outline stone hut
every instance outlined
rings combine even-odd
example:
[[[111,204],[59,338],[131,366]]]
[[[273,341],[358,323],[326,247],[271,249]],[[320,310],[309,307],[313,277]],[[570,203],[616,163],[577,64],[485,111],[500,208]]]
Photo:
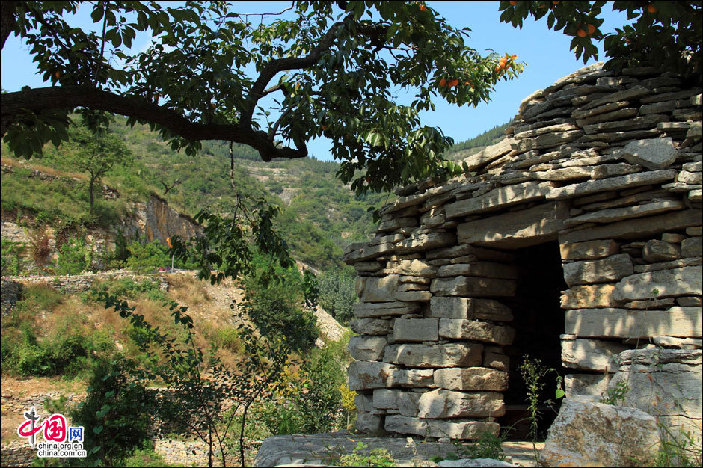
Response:
[[[682,351],[685,359],[675,364],[693,372],[691,403],[681,415],[700,427],[701,307],[701,89],[687,84],[678,76],[648,68],[626,69],[616,75],[598,64],[583,68],[525,99],[502,141],[464,159],[470,174],[439,184],[429,180],[400,190],[398,200],[382,209],[382,218],[374,240],[349,246],[344,259],[358,271],[357,292],[359,296],[349,348],[354,359],[349,369],[349,388],[356,391],[359,430],[466,440],[476,439],[483,430],[494,432],[518,419],[525,397],[518,366],[527,354],[564,375],[566,395],[602,395],[618,369],[618,356],[627,356],[625,368],[635,369],[637,349],[667,349],[668,364],[677,361],[670,355]]]

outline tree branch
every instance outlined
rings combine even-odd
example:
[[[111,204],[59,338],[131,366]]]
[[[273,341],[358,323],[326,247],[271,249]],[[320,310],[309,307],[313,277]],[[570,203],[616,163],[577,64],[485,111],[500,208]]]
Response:
[[[274,142],[270,141],[266,132],[252,129],[251,120],[247,123],[231,124],[205,124],[194,122],[167,107],[158,105],[136,96],[123,96],[89,86],[81,85],[27,89],[1,95],[1,119],[0,132],[4,136],[10,124],[18,120],[25,111],[37,113],[52,109],[72,109],[80,107],[106,111],[131,117],[156,124],[190,141],[211,140],[232,141],[250,146],[258,151],[265,162],[275,158],[291,159],[307,157],[307,148],[303,142],[296,142],[296,148],[284,147],[277,147]]]
[[[2,46],[4,49],[4,45],[11,32],[14,28],[16,23],[15,12],[17,1],[5,1],[0,3],[0,34],[2,41]]]
[[[345,26],[343,22],[334,23],[321,39],[317,46],[311,50],[307,56],[303,57],[292,57],[273,60],[264,65],[257,80],[254,83],[246,99],[240,122],[243,125],[247,126],[251,125],[252,118],[256,104],[265,94],[265,87],[276,74],[283,71],[305,68],[314,65],[320,58],[323,52],[329,50],[339,30]]]

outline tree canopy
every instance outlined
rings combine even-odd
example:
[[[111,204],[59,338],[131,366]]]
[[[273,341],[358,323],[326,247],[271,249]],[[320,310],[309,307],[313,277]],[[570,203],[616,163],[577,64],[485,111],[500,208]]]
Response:
[[[137,122],[152,123],[173,146],[194,154],[202,140],[224,140],[253,146],[265,161],[275,158],[298,158],[308,156],[306,141],[324,135],[332,140],[332,155],[342,162],[339,176],[356,190],[385,189],[446,170],[440,154],[453,142],[438,129],[421,125],[418,113],[434,107],[433,100],[439,97],[458,105],[484,102],[499,79],[513,78],[523,69],[511,55],[481,54],[467,45],[468,31],[453,28],[430,7],[418,2],[297,2],[292,6],[293,20],[277,15],[273,21],[261,21],[261,15],[238,14],[228,2],[186,2],[182,8],[150,2],[99,2],[89,5],[97,33],[72,26],[69,20],[80,4],[73,2],[14,2],[2,4],[3,43],[11,31],[26,41],[41,73],[53,85],[2,94],[2,132],[11,148],[20,155],[38,151],[44,142],[65,140],[66,115],[73,107],[82,107],[122,114]],[[131,52],[132,42],[139,31],[151,33],[153,41],[144,51]],[[406,105],[393,96],[401,91],[410,96]],[[262,98],[272,97],[274,108],[262,108]]]
[[[341,162],[339,177],[357,191],[384,190],[429,176],[459,172],[459,165],[442,160],[441,154],[453,141],[439,129],[421,124],[418,113],[433,108],[437,98],[459,105],[485,102],[499,80],[514,78],[523,70],[515,55],[479,52],[468,45],[469,30],[453,28],[425,2],[342,1],[333,2],[297,1],[285,13],[253,14],[238,12],[229,3],[188,1],[182,6],[161,5],[155,2],[95,2],[84,5],[91,10],[95,33],[71,25],[80,2],[2,2],[2,45],[12,32],[26,41],[41,73],[52,85],[2,94],[2,135],[16,155],[31,155],[49,141],[57,143],[67,138],[68,113],[77,107],[126,115],[133,122],[150,123],[174,147],[195,155],[203,140],[222,140],[248,145],[257,150],[263,160],[306,157],[308,141],[323,135],[331,140],[333,157]],[[574,37],[571,48],[585,60],[598,55],[592,40],[603,39],[612,66],[663,65],[679,70],[700,71],[701,2],[613,2],[611,6],[637,21],[612,33],[601,32],[601,9],[607,2],[500,1],[501,20],[520,27],[528,16],[547,17],[548,27]],[[135,52],[130,47],[139,32],[152,35],[149,47]]]

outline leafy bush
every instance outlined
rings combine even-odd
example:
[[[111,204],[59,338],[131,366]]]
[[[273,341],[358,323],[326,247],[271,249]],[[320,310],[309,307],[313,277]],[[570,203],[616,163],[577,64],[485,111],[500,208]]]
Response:
[[[340,459],[341,465],[339,466],[348,467],[389,467],[396,466],[396,462],[387,449],[381,448],[377,448],[367,451],[367,445],[362,442],[358,442],[352,454],[342,455]]]
[[[75,331],[59,330],[43,340],[39,341],[30,327],[24,326],[21,332],[20,338],[14,337],[10,333],[2,336],[3,370],[13,371],[22,376],[42,376],[63,375],[71,377],[78,376],[91,368],[95,353],[108,353],[114,350],[114,344],[111,338],[104,332],[96,332],[95,335],[87,336]]]
[[[298,390],[294,398],[302,416],[303,432],[308,433],[329,432],[339,424],[343,416],[341,385],[346,384],[346,376],[338,355],[330,348],[314,349],[309,359],[305,360],[301,367],[303,374],[302,386]]]
[[[61,246],[59,250],[56,273],[60,275],[72,275],[79,274],[86,270],[90,265],[92,260],[92,251],[89,246],[86,246],[85,241],[80,237],[73,237]]]
[[[336,269],[325,272],[318,278],[319,290],[319,302],[322,308],[333,316],[337,321],[346,326],[348,325],[353,316],[353,306],[358,300],[354,286],[356,275],[353,268],[348,267],[344,269]]]
[[[300,364],[299,369],[288,374],[283,386],[284,390],[275,402],[266,402],[256,408],[255,413],[258,420],[269,429],[271,434],[313,433],[326,432],[348,427],[356,410],[353,401],[355,393],[348,390],[346,382],[346,366],[350,359],[347,349],[348,335],[345,340],[333,343],[322,349],[313,349]]]
[[[90,370],[96,357],[113,354],[115,347],[113,335],[109,329],[93,330],[87,333],[76,326],[75,319],[69,317],[50,331],[49,336],[39,337],[31,320],[39,311],[50,311],[63,299],[59,293],[45,286],[32,286],[26,288],[24,298],[20,301],[10,317],[3,319],[2,348],[2,364],[3,372],[8,372],[23,376],[40,376],[63,375],[70,377],[79,376]]]
[[[138,448],[128,457],[124,459],[124,466],[131,467],[143,467],[166,466],[165,461],[161,455],[154,450],[153,444],[149,441],[143,444],[142,448]]]
[[[502,448],[502,444],[507,436],[507,432],[503,437],[487,431],[484,431],[479,434],[479,438],[477,443],[468,446],[464,448],[464,455],[468,458],[489,458],[497,460],[505,460],[505,454]]]
[[[13,241],[3,238],[1,240],[1,276],[12,275],[16,276],[20,274],[22,264],[20,256],[20,252],[25,248],[24,243]]]
[[[96,365],[90,378],[87,397],[70,413],[74,424],[84,426],[88,432],[85,438],[84,447],[88,453],[88,457],[82,461],[87,466],[114,466],[122,464],[124,459],[132,455],[136,449],[142,447],[148,437],[148,430],[150,422],[150,415],[154,413],[154,393],[147,391],[143,385],[128,376],[134,371],[134,364],[128,360],[121,359],[109,361],[103,361]]]
[[[273,267],[273,262],[269,257],[259,256],[253,260],[254,266],[253,273],[245,279],[245,284],[248,294],[248,300],[243,305],[248,315],[257,326],[262,334],[268,337],[281,337],[291,349],[298,351],[308,350],[312,347],[319,335],[315,318],[311,311],[304,308],[303,278],[295,267],[285,268]]]
[[[133,299],[142,296],[155,301],[163,301],[167,300],[167,295],[160,287],[159,282],[148,279],[137,281],[131,278],[121,278],[114,280],[101,282],[93,285],[84,296],[88,300],[98,300],[101,293],[107,293],[125,298]]]
[[[162,268],[171,266],[171,258],[168,254],[168,249],[157,241],[142,243],[138,241],[134,241],[128,246],[129,256],[126,261],[127,268],[139,273],[150,273]]]

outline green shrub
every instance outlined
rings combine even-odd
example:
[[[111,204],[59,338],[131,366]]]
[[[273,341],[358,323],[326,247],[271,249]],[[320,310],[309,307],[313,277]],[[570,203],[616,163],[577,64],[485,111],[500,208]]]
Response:
[[[359,441],[352,454],[342,455],[340,459],[341,465],[339,466],[348,467],[389,467],[396,466],[396,462],[387,449],[381,448],[376,448],[369,451],[367,449],[367,445]]]
[[[81,331],[72,327],[72,322],[68,322],[52,330],[50,334],[42,339],[38,338],[31,322],[18,317],[4,325],[2,337],[2,365],[3,371],[23,376],[44,376],[63,375],[69,377],[76,377],[90,371],[96,356],[107,356],[115,352],[114,338],[109,330],[97,330],[87,335]]]
[[[135,241],[128,245],[129,256],[126,261],[127,268],[138,273],[151,273],[161,268],[170,267],[171,263],[171,259],[168,253],[168,249],[157,241],[142,243]]]
[[[56,273],[60,275],[73,275],[81,273],[90,267],[92,259],[92,250],[86,245],[84,240],[80,237],[75,237],[70,239],[60,247],[56,269]]]
[[[488,458],[498,460],[505,460],[505,454],[502,448],[502,444],[507,436],[507,431],[504,436],[500,436],[488,431],[484,431],[479,434],[479,438],[477,442],[464,448],[464,452],[465,458],[469,458],[473,459],[478,458]]]
[[[319,300],[320,306],[342,324],[348,326],[349,322],[353,316],[353,306],[358,300],[354,286],[356,275],[354,269],[350,267],[342,270],[336,269],[325,272],[318,278],[319,290]]]
[[[301,368],[305,378],[303,388],[300,388],[294,398],[296,404],[301,412],[303,423],[303,432],[308,433],[329,432],[339,424],[343,417],[342,396],[340,385],[346,383],[346,376],[338,355],[330,348],[314,349],[310,357],[303,362]]]
[[[124,459],[124,466],[131,467],[143,467],[166,466],[165,461],[161,455],[155,451],[152,442],[148,441],[143,444],[142,448],[138,448],[129,456]]]
[[[110,361],[102,361],[94,367],[89,381],[88,394],[85,400],[77,405],[76,409],[70,413],[74,424],[84,426],[87,432],[85,438],[84,446],[89,456],[81,462],[88,466],[116,466],[123,465],[126,458],[132,456],[137,448],[142,448],[148,437],[148,430],[150,422],[150,415],[154,414],[154,393],[146,390],[144,386],[128,377],[134,369],[134,364],[130,360],[121,359]]]
[[[103,281],[95,284],[83,295],[84,299],[96,301],[101,293],[106,293],[124,298],[133,299],[139,297],[144,297],[156,301],[163,301],[167,300],[167,295],[161,288],[158,282],[150,279],[146,279],[139,281],[129,278],[119,278],[119,279]]]
[[[249,316],[260,330],[262,334],[268,337],[281,337],[291,349],[299,351],[309,350],[313,346],[319,334],[314,315],[308,310],[304,310],[297,304],[291,302],[290,298],[286,296],[285,288],[271,287],[256,293],[246,308]]]
[[[345,367],[350,358],[347,350],[348,338],[334,343],[322,349],[315,348],[309,352],[300,366],[299,375],[293,378],[286,386],[286,391],[277,401],[264,403],[255,408],[256,418],[274,434],[313,433],[327,432],[347,427],[355,410],[353,403],[353,392],[347,391]]]
[[[299,407],[293,402],[288,399],[283,401],[267,401],[260,404],[252,410],[252,418],[257,420],[258,426],[267,428],[270,435],[297,434],[304,432],[304,419]]]
[[[315,318],[311,311],[303,307],[305,300],[303,284],[303,278],[295,267],[286,268],[274,267],[275,262],[270,258],[258,255],[253,261],[253,271],[245,280],[245,284],[248,294],[248,301],[243,304],[247,314],[265,337],[281,337],[291,349],[297,351],[307,350],[314,346],[315,341],[319,335]]]
[[[39,284],[41,285],[28,285],[23,288],[22,299],[16,303],[15,313],[9,323],[12,326],[19,326],[21,319],[18,317],[26,315],[29,316],[53,310],[57,306],[63,302],[63,295],[58,291],[47,285]]]
[[[1,241],[1,276],[11,275],[16,276],[20,274],[22,264],[20,254],[25,246],[23,242],[17,242],[2,238]]]

